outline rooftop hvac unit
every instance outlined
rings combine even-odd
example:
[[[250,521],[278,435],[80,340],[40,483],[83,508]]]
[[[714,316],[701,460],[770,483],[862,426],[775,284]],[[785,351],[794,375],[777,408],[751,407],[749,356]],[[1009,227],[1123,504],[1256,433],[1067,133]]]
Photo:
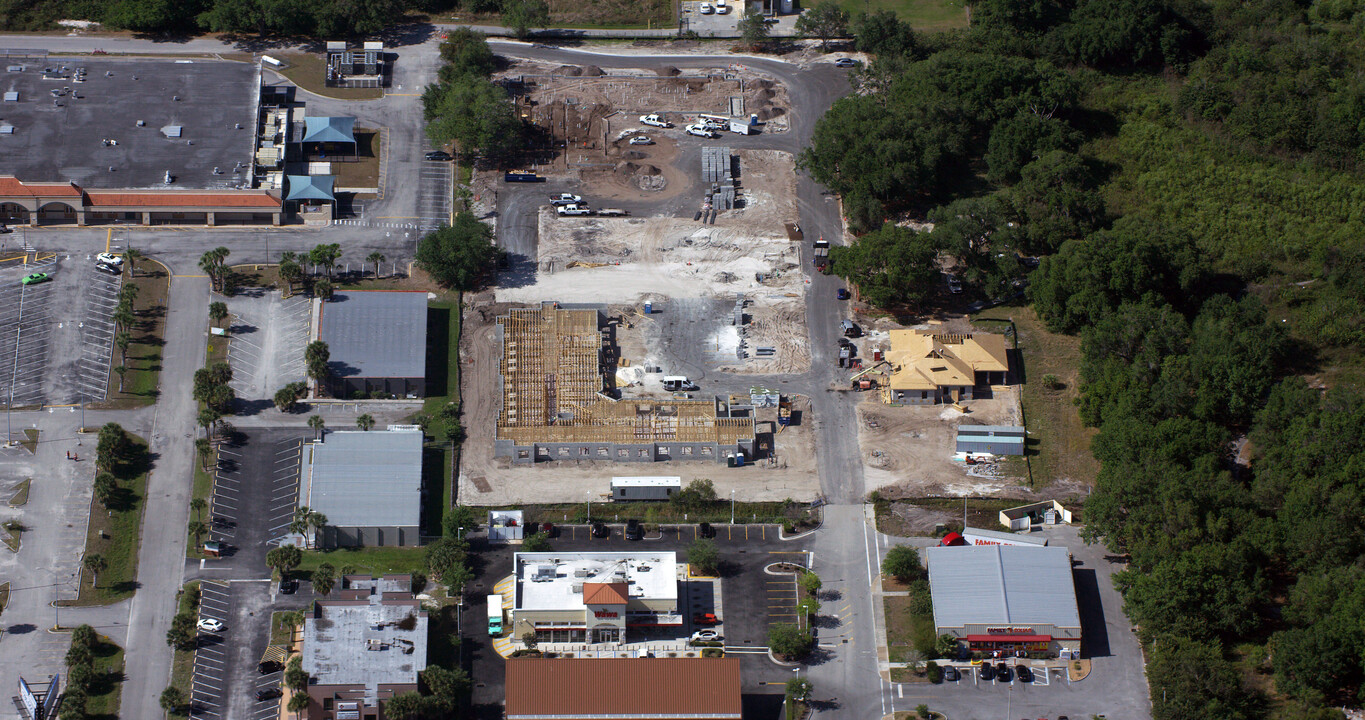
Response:
[[[574,577],[578,578],[582,578],[591,576],[591,571],[587,568],[578,568],[574,570]]]
[[[584,584],[580,582],[576,583],[573,583],[571,587],[571,592],[574,594],[582,594]]]

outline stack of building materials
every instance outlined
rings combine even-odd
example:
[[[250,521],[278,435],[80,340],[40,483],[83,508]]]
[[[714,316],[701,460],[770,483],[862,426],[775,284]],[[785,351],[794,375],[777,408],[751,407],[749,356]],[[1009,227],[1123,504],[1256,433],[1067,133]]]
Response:
[[[735,202],[735,185],[731,172],[732,164],[730,147],[704,147],[702,154],[702,181],[709,185],[706,200],[716,211],[733,209]]]

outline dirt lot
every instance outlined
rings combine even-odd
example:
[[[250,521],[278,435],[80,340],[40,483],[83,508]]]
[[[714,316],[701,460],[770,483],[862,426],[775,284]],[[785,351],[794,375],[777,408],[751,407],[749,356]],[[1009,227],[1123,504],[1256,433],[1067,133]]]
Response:
[[[812,500],[819,491],[813,432],[806,399],[797,397],[793,410],[800,423],[773,435],[775,459],[742,468],[731,468],[710,461],[645,464],[586,461],[557,461],[513,468],[509,458],[493,458],[493,436],[501,398],[497,375],[500,348],[494,341],[494,319],[511,305],[491,302],[486,296],[471,299],[465,311],[460,356],[464,367],[461,376],[467,438],[462,451],[459,484],[459,502],[480,505],[499,505],[526,502],[578,502],[607,493],[611,475],[650,474],[682,475],[684,484],[698,478],[710,478],[722,497],[735,488],[738,498],[757,501]],[[623,396],[664,396],[655,378],[623,389]],[[761,409],[757,414],[760,434],[774,430],[775,409]],[[624,354],[641,345],[627,331],[621,347]],[[624,308],[612,307],[613,314]]]

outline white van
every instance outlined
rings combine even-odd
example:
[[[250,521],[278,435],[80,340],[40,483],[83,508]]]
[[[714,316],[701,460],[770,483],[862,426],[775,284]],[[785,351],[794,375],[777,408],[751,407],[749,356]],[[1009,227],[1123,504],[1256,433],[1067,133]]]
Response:
[[[692,390],[696,389],[687,376],[663,376],[663,383],[664,389],[668,391],[677,391]]]

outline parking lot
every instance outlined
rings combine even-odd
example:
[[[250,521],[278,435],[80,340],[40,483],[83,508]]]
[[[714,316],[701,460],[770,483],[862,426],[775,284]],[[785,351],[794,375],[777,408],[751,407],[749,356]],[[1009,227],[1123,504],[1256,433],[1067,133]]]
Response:
[[[21,256],[0,265],[0,394],[8,402],[11,391],[15,407],[102,401],[107,392],[114,335],[113,315],[121,282],[118,276],[97,272],[92,258],[40,253]],[[46,281],[24,285],[21,278],[36,273],[47,273]]]
[[[308,339],[311,302],[304,294],[282,299],[280,292],[258,289],[240,290],[234,297],[225,300],[232,318],[229,330],[229,349],[228,360],[233,370],[233,379],[230,384],[240,402],[239,412],[250,413],[272,407],[274,393],[290,383],[303,381],[307,378],[304,354]]]
[[[228,547],[223,557],[206,560],[204,565],[219,573],[214,577],[230,577],[234,579],[252,579],[268,576],[264,555],[287,533],[297,501],[299,454],[303,438],[311,436],[311,431],[295,429],[240,429],[232,442],[220,448],[211,509],[212,520],[210,537]]]
[[[200,632],[199,648],[196,652],[192,690],[192,716],[198,718],[264,720],[280,715],[279,699],[256,700],[255,692],[281,686],[282,672],[258,673],[258,665],[268,643],[270,628],[269,581],[225,582],[203,581],[201,585],[201,619],[210,618],[224,623],[224,629],[217,633]],[[300,602],[296,602],[278,609],[294,609]]]
[[[450,222],[454,175],[454,163],[447,161],[423,161],[420,170],[418,207],[419,229],[423,231],[434,229],[439,226]]]

